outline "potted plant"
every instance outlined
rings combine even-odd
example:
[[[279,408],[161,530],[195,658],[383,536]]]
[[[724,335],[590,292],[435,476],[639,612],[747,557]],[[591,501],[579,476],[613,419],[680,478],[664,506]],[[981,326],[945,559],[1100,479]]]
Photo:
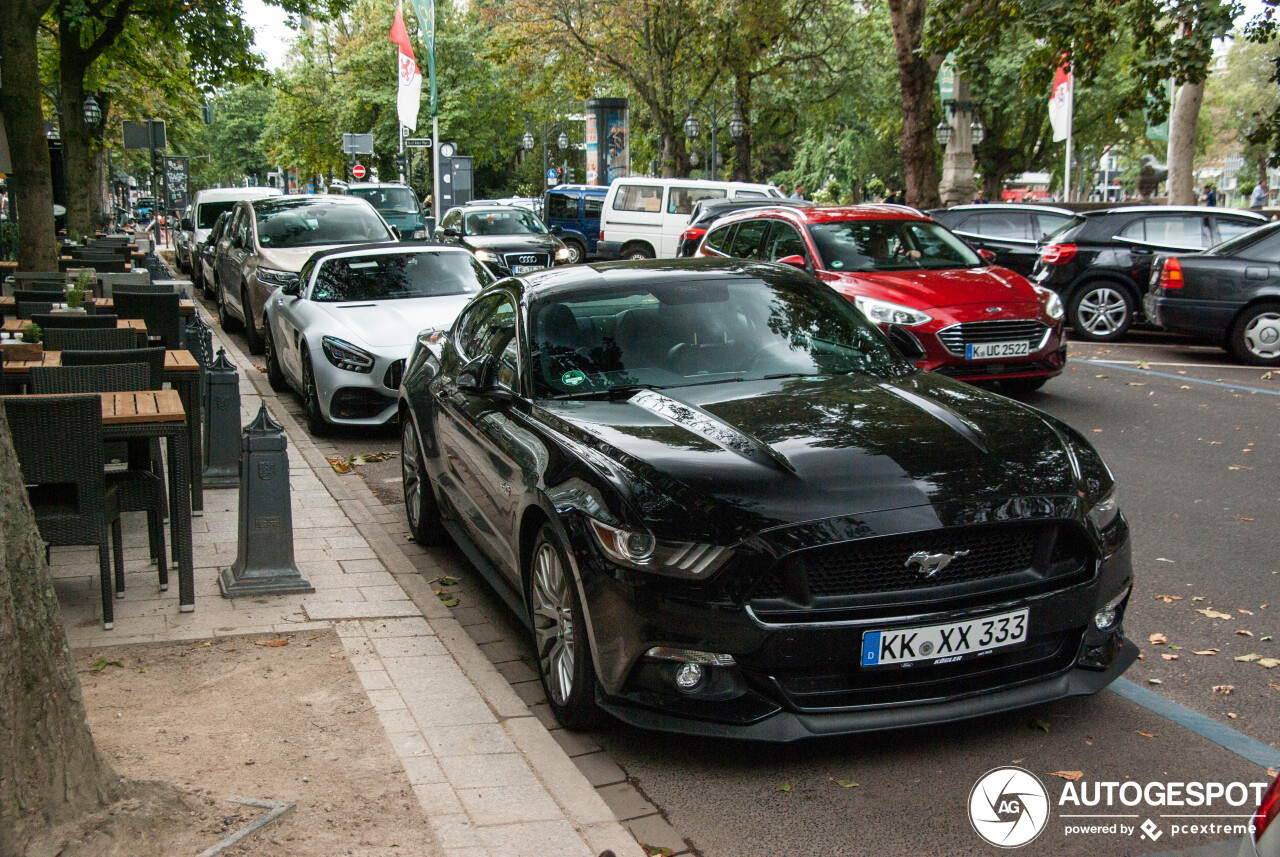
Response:
[[[72,310],[81,310],[83,301],[91,284],[91,278],[87,271],[78,274],[75,282],[68,284],[65,290],[65,295],[67,307]]]
[[[30,322],[22,327],[22,342],[27,343],[41,343],[42,329],[35,322]]]
[[[40,327],[33,323],[28,323],[21,330],[21,341],[7,340],[3,342],[3,358],[7,361],[39,360],[44,352],[41,343],[42,332]]]

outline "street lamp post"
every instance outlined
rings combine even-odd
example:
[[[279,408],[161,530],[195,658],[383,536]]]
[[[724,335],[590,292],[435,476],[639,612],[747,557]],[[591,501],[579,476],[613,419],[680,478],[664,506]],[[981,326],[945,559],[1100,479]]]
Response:
[[[565,130],[568,120],[544,121],[541,126],[542,134],[542,180],[544,193],[546,185],[549,167],[548,148],[548,140],[551,134],[559,129],[559,135],[556,141],[559,148],[562,152],[570,147],[570,141]],[[535,144],[534,136],[527,129],[522,139],[523,148],[527,151],[532,150]]]
[[[699,115],[708,123],[710,135],[710,151],[708,161],[708,176],[714,181],[718,176],[718,155],[717,140],[718,126],[723,119],[729,116],[728,129],[734,141],[740,139],[745,130],[745,121],[742,115],[740,101],[722,102],[712,99],[709,105],[704,106],[697,101],[691,101],[689,112],[683,126],[686,136],[692,141],[696,140],[701,130]],[[691,158],[691,165],[697,165]]]

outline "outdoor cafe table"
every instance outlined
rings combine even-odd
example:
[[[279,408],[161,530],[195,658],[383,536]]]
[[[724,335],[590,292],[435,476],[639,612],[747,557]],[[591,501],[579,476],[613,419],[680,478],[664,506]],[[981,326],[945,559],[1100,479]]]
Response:
[[[192,512],[203,513],[202,449],[202,417],[200,397],[200,364],[188,350],[170,350],[165,353],[163,380],[170,383],[176,393],[186,413],[191,415],[189,430],[190,435],[188,467]],[[16,389],[29,381],[31,367],[36,366],[61,366],[61,351],[44,351],[38,360],[13,360],[3,362],[3,385],[5,393],[15,393]]]
[[[3,331],[9,333],[21,333],[23,328],[32,322],[28,319],[6,318],[3,324]],[[144,336],[147,332],[145,321],[141,319],[117,319],[117,328],[132,328]]]
[[[86,305],[92,304],[95,309],[104,310],[108,312],[114,308],[114,302],[112,298],[96,298],[86,297],[84,301]],[[179,314],[185,317],[192,317],[195,313],[195,303],[193,299],[183,297],[179,302]],[[0,296],[0,314],[7,314],[16,308],[16,299],[11,295],[6,296]],[[122,291],[127,291],[127,287],[122,287]]]
[[[189,423],[178,390],[101,393],[103,437],[104,442],[165,437],[168,447],[171,536],[179,579],[179,612],[194,612],[195,604],[191,511],[190,503],[179,500],[190,495],[191,487]],[[37,396],[33,398],[53,398],[53,394]],[[50,443],[58,443],[58,438],[50,438]]]

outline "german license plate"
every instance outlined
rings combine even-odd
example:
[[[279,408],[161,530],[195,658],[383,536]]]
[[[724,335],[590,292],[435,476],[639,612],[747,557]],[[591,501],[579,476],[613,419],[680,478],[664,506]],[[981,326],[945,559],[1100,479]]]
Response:
[[[971,360],[994,359],[1026,356],[1030,354],[1030,342],[1024,341],[981,343],[967,344],[966,349],[966,357]]]
[[[943,663],[960,660],[968,655],[979,655],[999,648],[1024,643],[1027,636],[1028,609],[948,624],[913,628],[864,632],[861,663],[865,667],[908,664],[920,661]]]
[[[536,265],[517,265],[512,268],[513,275],[520,275],[538,270],[539,270],[544,266]]]

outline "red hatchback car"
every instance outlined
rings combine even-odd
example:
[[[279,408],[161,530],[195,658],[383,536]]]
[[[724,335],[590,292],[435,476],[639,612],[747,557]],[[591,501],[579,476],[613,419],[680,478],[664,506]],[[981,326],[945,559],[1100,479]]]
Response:
[[[805,269],[843,294],[880,326],[896,325],[914,337],[924,355],[916,365],[968,382],[999,382],[1007,393],[1029,393],[1062,372],[1066,357],[1062,303],[1056,293],[1034,285],[1015,272],[992,265],[944,227],[914,209],[892,205],[865,205],[852,207],[760,208],[724,217],[708,232],[697,252],[698,256],[748,258],[779,262]]]

